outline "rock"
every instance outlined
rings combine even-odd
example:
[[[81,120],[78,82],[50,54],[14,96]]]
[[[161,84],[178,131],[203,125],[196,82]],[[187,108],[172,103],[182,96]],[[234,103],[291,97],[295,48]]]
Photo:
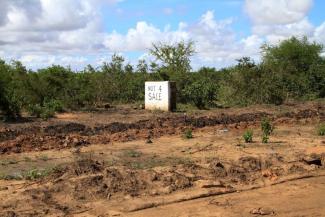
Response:
[[[221,187],[225,187],[223,183],[217,180],[216,181],[214,180],[199,180],[195,182],[196,186],[200,187],[201,188],[208,188]]]
[[[211,205],[222,206],[231,206],[231,202],[230,204],[229,200],[225,199],[227,200],[219,200],[213,199],[209,201],[210,206]]]
[[[274,215],[275,213],[272,209],[268,208],[255,208],[251,210],[250,213],[256,215]]]

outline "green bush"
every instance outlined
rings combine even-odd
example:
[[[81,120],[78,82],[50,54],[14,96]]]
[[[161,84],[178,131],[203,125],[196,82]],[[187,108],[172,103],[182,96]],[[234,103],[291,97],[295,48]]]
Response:
[[[318,131],[318,135],[321,136],[325,136],[325,123],[323,123],[319,125],[317,131]]]
[[[214,104],[215,99],[216,101],[216,96],[217,88],[215,84],[204,78],[200,78],[202,79],[193,82],[193,83],[189,84],[184,88],[182,92],[184,97],[186,97],[187,101],[194,104],[197,108],[202,109],[203,109]]]
[[[245,142],[248,143],[252,143],[253,141],[253,131],[252,130],[248,130],[244,132],[243,137]]]
[[[50,108],[45,107],[42,109],[42,113],[40,114],[40,118],[44,120],[49,120],[47,119],[51,118],[55,116],[55,111]]]
[[[63,106],[60,100],[51,100],[46,102],[45,102],[43,106],[42,106],[39,104],[29,105],[28,108],[28,113],[33,116],[36,116],[37,118],[41,118],[44,120],[54,117],[56,111],[57,112],[63,112]]]
[[[39,104],[32,105],[30,104],[27,109],[28,113],[32,116],[36,116],[38,118],[41,116],[42,112],[43,109],[41,105]]]
[[[261,123],[262,135],[262,142],[264,143],[268,143],[269,137],[273,131],[274,130],[274,126],[271,124],[269,119],[267,118],[263,118]]]
[[[55,112],[54,108],[53,108],[48,105],[44,106],[40,106],[39,104],[34,104],[36,105],[29,105],[28,110],[29,114],[38,118],[43,118],[41,119],[46,120],[50,118],[54,117],[55,113]]]
[[[192,139],[193,138],[192,129],[186,129],[184,132],[183,137],[186,139]]]
[[[62,112],[64,111],[62,102],[58,100],[51,100],[49,101],[45,103],[44,102],[44,107],[55,112]]]

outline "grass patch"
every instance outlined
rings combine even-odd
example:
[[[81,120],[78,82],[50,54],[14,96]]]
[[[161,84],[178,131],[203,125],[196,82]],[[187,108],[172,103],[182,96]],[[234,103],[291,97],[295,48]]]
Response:
[[[253,131],[251,130],[246,130],[243,135],[243,140],[244,138],[245,143],[252,143],[253,141]]]
[[[318,127],[317,130],[317,134],[320,136],[325,136],[325,123],[321,123]]]
[[[193,138],[192,129],[186,129],[183,134],[183,138],[188,139],[192,139]]]
[[[138,158],[142,156],[142,152],[134,150],[130,149],[132,150],[128,150],[124,151],[122,155],[125,157],[134,158]]]
[[[19,163],[18,162],[18,161],[14,159],[8,159],[6,160],[0,161],[0,165],[5,166],[15,164]]]
[[[33,161],[32,158],[31,158],[27,156],[25,156],[24,159],[25,162],[32,162]]]
[[[27,171],[26,172],[20,171],[22,172],[16,172],[12,174],[0,174],[0,179],[3,180],[36,180],[41,179],[50,175],[55,172],[60,171],[60,167],[56,166],[54,167],[52,167],[43,169],[39,169],[35,168]]]
[[[49,159],[50,158],[46,155],[44,154],[39,156],[38,155],[38,159],[42,160],[43,161],[48,161]]]
[[[33,169],[28,171],[24,174],[24,178],[27,180],[35,180],[48,176],[50,173],[51,175],[52,169],[41,169],[43,170],[37,169]]]
[[[22,173],[14,173],[12,174],[0,174],[0,180],[20,180],[24,179],[24,177]]]

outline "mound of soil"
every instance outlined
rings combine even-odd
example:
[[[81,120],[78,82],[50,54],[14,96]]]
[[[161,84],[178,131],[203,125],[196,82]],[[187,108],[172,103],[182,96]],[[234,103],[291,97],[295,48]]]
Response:
[[[260,121],[264,117],[268,117],[274,121],[285,117],[297,119],[313,118],[316,117],[322,118],[325,114],[317,110],[307,109],[295,112],[290,112],[277,116],[263,112],[245,113],[236,115],[232,114],[222,114],[215,116],[203,116],[199,117],[175,114],[146,120],[142,120],[131,123],[114,122],[106,125],[99,125],[92,127],[79,123],[69,123],[63,122],[41,127],[32,126],[15,129],[7,128],[0,128],[0,154],[9,153],[16,153],[32,151],[39,151],[53,149],[61,149],[84,145],[95,144],[99,143],[104,144],[115,141],[129,141],[137,139],[146,139],[154,137],[159,137],[163,135],[181,134],[184,129],[189,127],[193,129],[209,126],[238,124],[245,123],[253,125]]]

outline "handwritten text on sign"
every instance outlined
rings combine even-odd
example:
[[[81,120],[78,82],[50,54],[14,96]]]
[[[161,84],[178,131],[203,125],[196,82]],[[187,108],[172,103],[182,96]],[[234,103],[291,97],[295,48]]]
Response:
[[[162,100],[162,89],[161,85],[157,86],[150,86],[146,87],[148,88],[148,99],[151,101],[155,101],[153,100],[160,101]]]

